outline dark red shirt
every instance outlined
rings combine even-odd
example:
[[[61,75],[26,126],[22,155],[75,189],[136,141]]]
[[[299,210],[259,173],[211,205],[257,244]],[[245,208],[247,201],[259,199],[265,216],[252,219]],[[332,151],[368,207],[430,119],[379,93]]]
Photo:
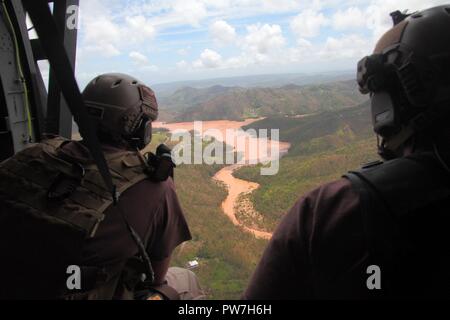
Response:
[[[118,205],[124,212],[129,223],[143,241],[147,240],[147,251],[152,261],[160,261],[170,256],[173,250],[181,243],[191,239],[191,235],[176,193],[174,181],[170,178],[166,181],[157,183],[149,180],[144,180],[133,186],[122,194]],[[111,206],[105,212],[105,218],[100,224],[95,236],[87,241],[84,247],[83,260],[84,265],[99,266],[110,265],[124,261],[138,253],[138,249],[129,232],[118,208]],[[88,151],[81,143],[71,142],[63,147],[63,152],[77,158],[89,157]],[[109,146],[103,146],[104,151],[113,152],[118,149]]]
[[[282,220],[270,241],[243,297],[247,299],[312,299],[316,298],[327,299],[364,298],[368,294],[367,281],[368,254],[365,243],[365,237],[358,196],[352,189],[350,182],[344,178],[324,185],[309,193],[298,201]]]

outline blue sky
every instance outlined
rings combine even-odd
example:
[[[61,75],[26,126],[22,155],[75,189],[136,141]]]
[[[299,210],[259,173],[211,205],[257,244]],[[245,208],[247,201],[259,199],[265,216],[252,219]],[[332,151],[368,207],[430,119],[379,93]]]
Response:
[[[391,26],[389,13],[397,9],[415,11],[446,2],[439,0],[371,0],[367,1],[355,0],[304,1],[298,0],[93,0],[80,0],[80,15],[77,69],[77,77],[82,87],[93,77],[103,72],[124,72],[133,75],[150,84],[165,82],[256,74],[296,72],[311,72],[353,69],[360,58],[370,53],[374,46],[377,38]]]

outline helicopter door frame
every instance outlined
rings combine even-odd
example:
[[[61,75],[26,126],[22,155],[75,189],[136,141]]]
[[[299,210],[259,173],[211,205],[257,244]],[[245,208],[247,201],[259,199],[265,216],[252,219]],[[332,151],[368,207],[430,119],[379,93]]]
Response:
[[[53,2],[53,15],[58,31],[67,53],[72,69],[75,70],[77,44],[78,28],[79,0],[59,0],[48,2]],[[54,75],[50,67],[48,94],[47,112],[46,119],[47,119],[46,132],[59,135],[69,139],[73,138],[72,137],[73,118]]]
[[[34,60],[30,43],[28,39],[28,32],[26,24],[26,17],[20,1],[2,1],[0,7],[0,32],[1,36],[0,57],[0,118],[0,162],[25,148],[28,144],[39,140],[44,125],[43,101],[36,88],[41,76]]]
[[[7,9],[8,15],[3,12],[3,0],[0,12],[0,115],[0,161],[6,159],[27,147],[30,143],[39,142],[43,133],[57,134],[70,139],[72,135],[73,117],[69,110],[51,69],[49,73],[48,92],[37,62],[38,61],[47,59],[41,47],[39,39],[30,39],[26,23],[26,14],[22,2],[18,0],[5,0],[4,3]],[[73,69],[75,68],[78,27],[79,0],[55,0],[47,2],[53,3],[53,16]],[[20,72],[25,80],[27,94],[26,95]],[[18,62],[16,51],[20,58]],[[22,70],[19,70],[19,63]]]

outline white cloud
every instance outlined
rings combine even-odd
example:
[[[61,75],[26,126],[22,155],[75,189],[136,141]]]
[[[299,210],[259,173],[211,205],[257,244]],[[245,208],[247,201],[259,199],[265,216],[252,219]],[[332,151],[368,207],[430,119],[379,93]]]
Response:
[[[131,41],[139,43],[152,39],[156,33],[155,29],[149,20],[145,17],[141,15],[133,16],[126,17],[127,28],[124,29],[123,33],[123,37]]]
[[[153,25],[147,18],[142,15],[126,15],[121,18],[116,15],[112,14],[111,6],[106,5],[106,2],[97,0],[91,0],[89,1],[83,1],[81,9],[83,18],[81,24],[82,41],[80,45],[81,51],[86,52],[93,52],[101,55],[105,57],[110,57],[119,55],[124,51],[130,50],[132,46],[139,46],[154,38],[156,31]]]
[[[373,49],[376,43],[381,36],[393,26],[392,19],[390,13],[397,10],[412,12],[443,4],[448,3],[448,0],[399,0],[395,1],[387,0],[372,0],[367,4],[365,8],[350,7],[344,10],[339,10],[333,14],[331,23],[334,29],[342,31],[345,30],[351,30],[352,34],[345,34],[340,38],[328,38],[325,45],[325,49],[321,51],[321,54],[326,56],[335,51],[338,57],[358,56],[360,54],[369,54]],[[367,30],[371,32],[371,37],[367,38],[363,38],[352,33]]]
[[[231,0],[204,0],[202,1],[205,5],[205,6],[211,9],[218,9],[223,10],[229,8],[232,2]]]
[[[306,49],[312,48],[313,46],[311,42],[303,38],[301,38],[297,39],[297,41],[298,47]]]
[[[129,56],[135,64],[141,65],[145,65],[148,64],[149,60],[148,59],[145,55],[141,53],[136,51],[133,51],[129,53]]]
[[[196,68],[219,68],[223,66],[223,63],[222,56],[214,50],[206,49],[201,53],[200,59],[194,61],[193,66]]]
[[[301,1],[291,0],[260,0],[259,2],[262,9],[268,13],[283,11],[289,11],[297,9],[299,6],[299,2]]]
[[[372,44],[370,40],[354,34],[350,34],[338,38],[332,37],[328,37],[325,43],[324,47],[319,53],[319,57],[326,59],[338,59],[355,58],[359,58],[364,56],[368,54],[372,48]]]
[[[408,12],[412,12],[439,5],[448,4],[448,0],[398,0],[394,1],[388,0],[372,0],[368,5],[365,11],[366,26],[372,33],[374,42],[378,39],[388,30],[392,27],[392,20],[389,14],[394,11],[399,10],[401,11],[408,10]]]
[[[258,24],[247,26],[247,30],[248,34],[245,38],[245,42],[244,47],[254,53],[265,55],[269,54],[271,52],[276,51],[285,45],[286,41],[282,34],[282,30],[280,26],[275,24],[271,25],[267,24],[262,25]]]
[[[233,27],[225,21],[223,20],[217,20],[210,26],[209,31],[214,41],[218,42],[219,43],[228,44],[233,42],[236,38],[236,31],[234,27]]]
[[[288,52],[287,62],[302,62],[306,60],[307,59],[309,59],[314,55],[315,49],[312,43],[306,39],[300,38],[297,41],[297,46],[289,49]]]
[[[210,49],[205,49],[201,54],[199,59],[195,60],[192,64],[193,68],[214,69],[229,69],[246,67],[257,64],[269,64],[279,60],[281,50],[285,47],[286,41],[283,35],[280,25],[258,24],[246,26],[247,34],[236,42],[241,49],[241,54],[224,59],[219,53]],[[183,60],[178,66],[185,67],[186,65]]]
[[[291,20],[290,25],[292,30],[298,37],[305,38],[315,37],[315,36],[319,35],[320,31],[322,27],[328,25],[329,21],[324,15],[323,13],[316,11],[312,9],[308,9],[303,11]]]
[[[175,68],[206,74],[214,74],[214,69],[246,68],[258,72],[269,70],[277,70],[275,66],[319,62],[336,61],[335,65],[339,66],[340,60],[347,62],[370,53],[379,37],[393,25],[389,13],[395,10],[409,9],[413,11],[449,2],[446,0],[314,0],[310,1],[290,0],[93,0],[80,0],[83,19],[81,23],[79,57],[89,56],[95,65],[98,54],[105,57],[121,55],[128,57],[131,64],[124,63],[123,67],[133,69],[132,64],[140,66],[139,70],[156,70],[155,66],[150,64],[153,60],[144,55],[149,49],[156,54],[172,53],[175,57],[164,57],[161,61],[173,58],[169,63],[172,67],[164,70],[168,75]],[[285,38],[281,24],[290,15],[289,26],[296,37],[294,41]],[[157,33],[163,34],[153,48],[149,48]],[[216,43],[231,45],[222,51],[216,49]],[[189,58],[192,51],[198,50],[202,45],[198,58]],[[256,23],[270,20],[271,24]],[[272,22],[279,17],[281,22]],[[335,32],[329,34],[331,27]]]
[[[143,72],[144,71],[149,72],[154,72],[159,71],[159,67],[155,65],[146,65],[141,68]]]
[[[184,60],[182,60],[176,63],[177,68],[182,69],[188,68],[189,66],[189,64]]]
[[[92,17],[87,17],[84,19],[85,23],[85,36],[86,50],[89,51],[98,52],[107,57],[116,55],[120,54],[120,49],[119,51],[118,46],[121,40],[121,32],[119,27],[115,24],[107,17],[103,16],[100,16],[95,19]]]
[[[188,54],[188,52],[190,48],[180,48],[182,49],[178,49],[177,52],[178,54],[183,56]]]
[[[333,14],[331,23],[334,29],[339,30],[355,29],[362,28],[366,27],[366,15],[364,11],[356,7],[351,7],[344,10],[339,10]]]
[[[107,58],[117,56],[121,54],[121,51],[113,44],[102,41],[96,44],[88,45],[87,45],[83,48],[82,48],[84,52],[89,53],[95,53]]]
[[[181,19],[181,21],[194,27],[199,27],[201,20],[208,16],[208,12],[204,3],[200,1],[192,0],[177,0],[173,5],[173,14],[179,19]]]
[[[130,60],[131,59],[136,66],[138,66],[140,71],[156,71],[160,69],[157,66],[150,64],[148,57],[140,52],[136,51],[133,51],[129,53]]]
[[[143,12],[150,17],[155,26],[164,27],[188,25],[198,27],[202,25],[204,21],[208,19],[221,20],[226,20],[230,17],[234,19],[244,18],[267,14],[280,13],[288,13],[302,10],[311,6],[310,2],[295,0],[142,0],[138,1],[130,1],[127,10],[127,14],[139,14]],[[319,0],[314,0],[315,4]]]

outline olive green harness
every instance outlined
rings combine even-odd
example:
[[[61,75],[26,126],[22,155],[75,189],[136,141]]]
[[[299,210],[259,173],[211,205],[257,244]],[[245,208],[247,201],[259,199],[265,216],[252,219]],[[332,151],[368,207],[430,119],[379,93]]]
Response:
[[[52,298],[61,297],[65,293],[68,266],[78,264],[85,239],[94,236],[99,225],[104,218],[104,212],[113,202],[110,192],[105,187],[100,173],[94,161],[77,161],[69,157],[62,157],[58,150],[69,141],[59,137],[54,137],[39,144],[35,144],[0,164],[0,252],[2,264],[0,272],[0,297],[9,298]],[[121,151],[105,154],[117,192],[121,194],[137,183],[148,178],[142,158],[135,152]],[[111,287],[108,292],[97,298],[112,298]],[[120,270],[115,270],[115,278]]]

